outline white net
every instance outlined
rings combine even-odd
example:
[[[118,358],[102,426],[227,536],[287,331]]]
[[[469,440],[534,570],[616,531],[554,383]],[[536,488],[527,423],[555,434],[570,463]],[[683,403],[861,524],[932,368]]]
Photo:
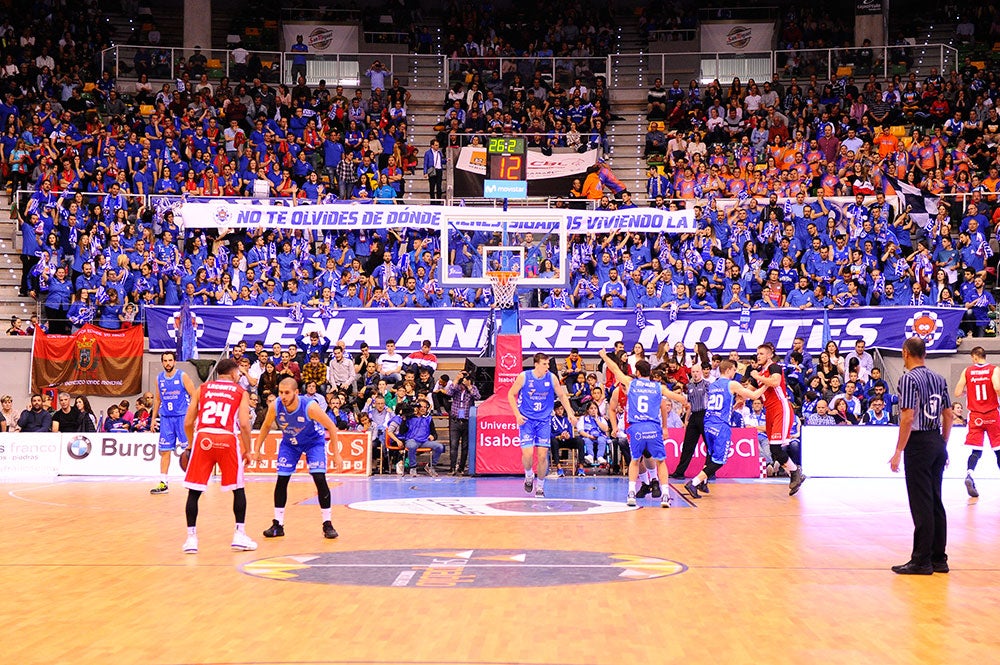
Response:
[[[488,271],[487,276],[490,282],[494,302],[497,307],[502,309],[507,308],[513,308],[519,273],[514,271]]]

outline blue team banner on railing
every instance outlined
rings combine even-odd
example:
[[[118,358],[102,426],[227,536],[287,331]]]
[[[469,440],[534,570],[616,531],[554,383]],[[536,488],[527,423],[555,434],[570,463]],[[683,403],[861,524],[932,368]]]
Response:
[[[644,325],[639,328],[634,310],[616,309],[520,309],[521,333],[526,354],[542,351],[563,354],[574,348],[591,355],[622,340],[630,350],[636,340],[652,353],[660,342],[682,342],[688,350],[703,341],[714,354],[735,350],[744,355],[753,353],[760,344],[770,341],[781,354],[790,349],[796,336],[804,339],[808,350],[818,354],[828,338],[849,349],[860,338],[870,347],[898,350],[907,338],[917,335],[925,339],[929,353],[953,353],[957,347],[957,334],[964,310],[959,308],[886,307],[825,310],[773,309],[751,310],[749,323],[741,320],[741,310],[713,311],[679,311],[674,319],[668,309],[643,310]],[[299,310],[265,307],[204,306],[192,308],[199,351],[222,351],[241,341],[288,345],[315,329],[331,340],[344,340],[349,350],[357,350],[364,341],[374,350],[384,349],[386,341],[393,338],[401,354],[418,350],[425,339],[432,342],[434,352],[446,354],[477,354],[486,341],[489,309],[433,308]],[[156,306],[146,309],[150,351],[175,350],[180,308]]]

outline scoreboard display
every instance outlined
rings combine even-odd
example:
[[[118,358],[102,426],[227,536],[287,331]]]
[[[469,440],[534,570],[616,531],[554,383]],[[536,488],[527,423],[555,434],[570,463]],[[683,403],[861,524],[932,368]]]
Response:
[[[526,180],[526,146],[524,138],[518,138],[490,137],[487,146],[487,179],[510,181]]]

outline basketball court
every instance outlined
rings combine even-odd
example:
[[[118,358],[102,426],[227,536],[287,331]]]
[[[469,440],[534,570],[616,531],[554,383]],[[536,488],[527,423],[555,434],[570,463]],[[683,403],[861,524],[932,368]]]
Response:
[[[313,484],[296,480],[290,485],[285,538],[266,540],[259,533],[270,524],[272,481],[248,482],[248,532],[260,543],[256,552],[232,553],[230,495],[211,486],[201,501],[199,554],[182,555],[184,491],[150,497],[148,480],[97,479],[6,485],[0,498],[8,535],[0,545],[3,591],[0,614],[7,631],[5,663],[391,663],[532,664],[653,662],[780,663],[916,663],[993,662],[1000,646],[991,619],[1000,614],[1000,480],[983,480],[980,500],[968,499],[961,481],[946,481],[951,573],[922,577],[894,576],[888,566],[907,560],[912,530],[902,480],[809,479],[797,497],[787,497],[787,479],[719,482],[693,506],[673,488],[673,508],[663,510],[649,498],[634,511],[625,507],[623,478],[566,478],[549,481],[543,500],[524,495],[520,479],[420,478],[331,479],[337,540],[323,540]]]
[[[945,481],[952,572],[924,577],[898,577],[888,568],[908,560],[913,532],[902,479],[809,479],[796,497],[788,497],[788,479],[722,480],[696,503],[671,486],[672,508],[646,498],[634,509],[625,506],[626,480],[618,477],[550,478],[543,498],[524,493],[520,462],[516,443],[481,446],[475,464],[499,477],[330,477],[337,540],[325,540],[312,479],[292,480],[283,538],[268,540],[260,534],[271,523],[273,475],[248,481],[248,533],[260,543],[257,551],[233,553],[231,496],[211,486],[200,501],[198,554],[183,555],[185,491],[151,497],[149,478],[74,478],[4,485],[0,498],[7,535],[0,544],[0,621],[8,628],[3,663],[277,664],[281,663],[531,665],[627,663],[834,664],[989,663],[1000,651],[992,619],[1000,613],[1000,479],[980,480],[981,499],[970,500],[960,479]],[[487,408],[506,403],[506,390],[522,366],[516,289],[566,284],[571,269],[566,219],[542,212],[508,212],[499,228],[493,218],[442,220],[442,284],[492,289],[497,309],[497,350],[496,393],[478,408],[497,440],[516,442],[513,414]],[[460,265],[449,265],[451,235],[465,257]]]

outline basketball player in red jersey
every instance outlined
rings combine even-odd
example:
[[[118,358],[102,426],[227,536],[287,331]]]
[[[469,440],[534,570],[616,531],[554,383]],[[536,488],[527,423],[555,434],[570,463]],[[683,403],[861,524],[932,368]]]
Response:
[[[774,347],[769,343],[764,343],[757,348],[757,367],[750,372],[751,381],[754,387],[767,386],[763,396],[765,412],[765,428],[769,441],[772,458],[788,471],[790,477],[789,496],[796,494],[806,478],[800,468],[790,459],[787,449],[794,415],[792,406],[789,401],[782,368],[774,359]]]
[[[188,532],[182,551],[191,554],[198,552],[196,525],[199,498],[206,489],[214,467],[218,464],[221,474],[221,489],[233,491],[233,508],[236,524],[231,546],[234,551],[256,550],[257,544],[245,534],[245,521],[247,501],[244,487],[243,466],[248,459],[251,426],[248,395],[238,384],[239,375],[238,364],[231,359],[223,359],[215,366],[219,379],[202,384],[190,404],[185,419],[185,429],[192,452],[186,473],[184,483],[188,490],[186,513]]]
[[[1000,386],[1000,368],[986,362],[986,353],[982,346],[977,346],[971,350],[970,355],[974,364],[964,370],[955,389],[954,396],[961,397],[967,390],[968,426],[965,444],[974,447],[968,459],[965,483],[969,497],[978,497],[979,494],[974,482],[973,473],[983,453],[984,435],[988,437],[990,445],[996,454],[1000,466],[1000,423],[998,417]]]

